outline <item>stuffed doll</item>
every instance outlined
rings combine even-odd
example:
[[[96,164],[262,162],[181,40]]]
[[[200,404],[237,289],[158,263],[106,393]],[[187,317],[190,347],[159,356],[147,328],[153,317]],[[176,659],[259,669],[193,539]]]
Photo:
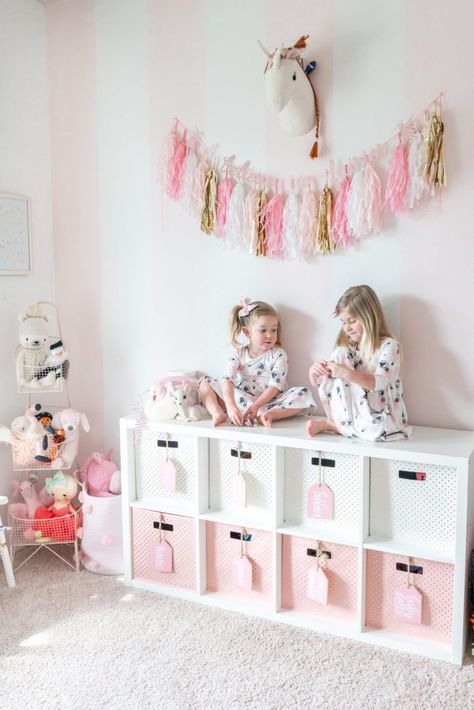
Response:
[[[51,464],[58,456],[61,450],[61,446],[65,440],[65,436],[64,431],[60,428],[54,428],[52,425],[53,416],[50,412],[41,410],[41,405],[38,404],[34,406],[36,411],[35,416],[37,420],[43,428],[41,437],[37,444],[34,460],[46,464]]]
[[[47,344],[49,339],[49,316],[42,313],[42,308],[38,303],[28,307],[26,313],[20,314],[19,319],[20,323],[19,330],[19,344],[16,351],[16,366],[17,382],[20,387],[28,387],[30,383],[44,364],[48,354]]]
[[[50,353],[46,359],[43,366],[31,381],[30,385],[37,388],[54,387],[61,378],[67,379],[69,371],[69,364],[68,353],[64,349],[62,341],[58,340],[50,345]]]
[[[74,541],[79,522],[76,508],[72,504],[72,500],[77,496],[78,488],[77,481],[71,476],[58,470],[52,478],[46,478],[46,489],[54,497],[54,503],[49,507],[40,506],[36,509],[34,517],[35,521],[33,527],[36,532],[35,534],[40,540],[47,538],[63,541]],[[41,535],[37,536],[39,531]]]

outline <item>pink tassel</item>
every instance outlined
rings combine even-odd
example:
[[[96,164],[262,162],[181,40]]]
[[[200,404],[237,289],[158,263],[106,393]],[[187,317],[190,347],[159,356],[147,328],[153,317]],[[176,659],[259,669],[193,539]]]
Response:
[[[409,183],[408,160],[408,150],[406,145],[400,141],[392,157],[387,185],[385,195],[385,205],[390,212],[395,213],[401,213],[406,210],[407,196]]]
[[[282,258],[284,254],[283,235],[283,221],[284,199],[283,195],[276,193],[270,200],[265,207],[264,214],[266,237],[267,255],[274,258]]]
[[[232,192],[234,186],[232,181],[230,178],[226,178],[218,184],[217,195],[217,226],[216,233],[218,238],[223,239],[225,235],[225,230],[227,222],[229,204]]]
[[[167,193],[171,199],[178,200],[181,198],[183,186],[183,176],[185,163],[189,150],[186,141],[186,132],[185,132],[182,139],[175,142],[172,151],[168,167]]]
[[[351,178],[347,173],[343,179],[340,186],[339,191],[336,197],[333,219],[333,225],[332,234],[334,242],[339,246],[346,247],[350,245],[353,241],[348,222],[347,213],[347,200],[351,184]]]
[[[195,215],[201,215],[204,201],[204,191],[206,176],[209,169],[205,161],[199,160],[194,174],[194,178],[192,183],[191,198],[191,202],[192,210]]]

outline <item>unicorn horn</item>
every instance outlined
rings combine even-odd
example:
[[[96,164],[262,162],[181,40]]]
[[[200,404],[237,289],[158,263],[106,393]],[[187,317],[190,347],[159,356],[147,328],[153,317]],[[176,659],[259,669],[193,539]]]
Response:
[[[264,53],[267,57],[269,59],[271,58],[271,54],[270,53],[260,41],[261,40],[258,40],[258,44]]]

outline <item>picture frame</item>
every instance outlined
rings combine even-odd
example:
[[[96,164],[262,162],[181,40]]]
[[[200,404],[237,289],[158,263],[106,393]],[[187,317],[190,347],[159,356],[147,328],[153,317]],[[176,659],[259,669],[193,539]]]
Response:
[[[15,194],[0,193],[0,275],[29,275],[32,271],[31,214],[31,201],[29,197]]]

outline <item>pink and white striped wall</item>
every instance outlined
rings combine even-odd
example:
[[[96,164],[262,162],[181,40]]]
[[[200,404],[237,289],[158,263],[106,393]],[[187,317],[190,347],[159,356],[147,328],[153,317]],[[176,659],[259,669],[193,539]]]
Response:
[[[49,81],[49,109],[42,108],[42,121],[50,120],[51,149],[44,150],[45,165],[51,159],[54,250],[54,278],[49,261],[42,256],[37,264],[45,278],[21,282],[36,285],[22,293],[15,284],[15,300],[3,310],[12,336],[19,301],[43,298],[56,278],[55,299],[61,305],[65,336],[77,364],[70,384],[74,403],[91,416],[93,448],[118,444],[118,419],[155,376],[173,368],[196,368],[219,375],[228,352],[227,320],[230,307],[243,295],[270,300],[280,311],[292,382],[306,382],[310,360],[330,353],[337,326],[331,316],[335,300],[348,285],[365,282],[372,284],[384,301],[392,328],[400,335],[404,347],[405,386],[409,415],[413,423],[469,429],[474,427],[472,365],[474,322],[470,268],[474,254],[471,197],[474,185],[470,151],[474,104],[468,81],[474,52],[470,36],[474,6],[461,0],[434,6],[427,0],[394,3],[299,0],[291,5],[281,0],[240,3],[218,0],[182,0],[172,3],[150,0],[118,3],[114,0],[70,0],[45,7],[22,0],[24,11],[47,18],[46,26],[36,19],[33,36],[49,61],[42,75],[41,101],[46,101]],[[441,89],[447,91],[446,156],[449,184],[441,206],[433,201],[409,215],[387,220],[383,233],[346,252],[307,263],[275,262],[225,250],[217,240],[202,235],[196,221],[162,197],[156,180],[158,155],[173,115],[178,115],[188,125],[202,128],[210,144],[219,143],[223,154],[235,154],[240,162],[250,159],[257,169],[279,175],[322,173],[330,159],[344,159],[382,141],[396,130],[398,122],[427,104]],[[308,137],[295,139],[282,133],[265,106],[262,79],[264,58],[257,46],[258,38],[268,46],[291,41],[304,32],[310,33],[310,52],[319,61],[317,79],[322,111],[322,155],[316,166],[307,159]],[[32,194],[45,216],[34,228],[35,244],[51,254],[47,195]],[[11,65],[22,42],[22,25],[2,10],[12,41],[3,58]],[[19,131],[28,109],[19,102],[16,115],[1,119],[11,132]],[[5,373],[12,345],[2,340],[1,350]],[[33,75],[20,77],[25,91],[36,85]],[[50,145],[47,134],[37,136],[42,146]],[[20,153],[25,174],[30,166],[24,153]],[[27,180],[12,181],[28,191]],[[4,190],[13,183],[4,172]]]

